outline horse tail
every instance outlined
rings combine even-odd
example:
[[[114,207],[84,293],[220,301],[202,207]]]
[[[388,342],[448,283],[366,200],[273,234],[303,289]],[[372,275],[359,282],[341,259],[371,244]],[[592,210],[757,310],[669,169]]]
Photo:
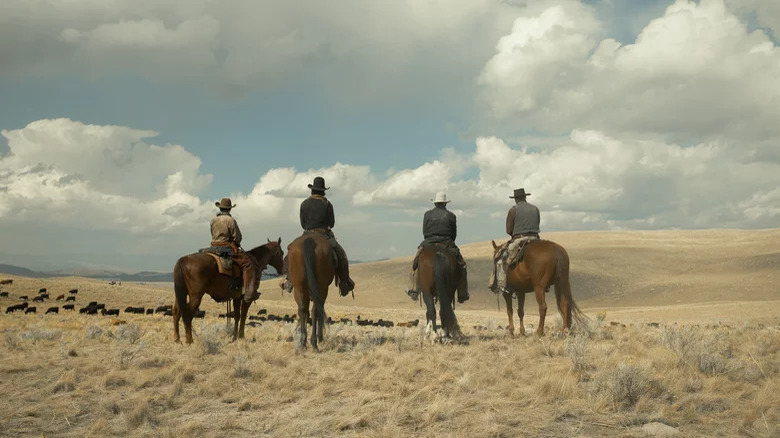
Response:
[[[441,302],[451,297],[446,297],[446,292],[449,291],[449,282],[450,278],[449,265],[445,255],[440,251],[436,251],[434,259],[434,286],[438,297]]]
[[[434,286],[439,300],[442,326],[445,327],[451,336],[456,338],[460,337],[460,329],[453,309],[455,286],[452,282],[450,264],[447,255],[442,250],[435,253],[434,260]]]
[[[324,302],[320,293],[317,276],[316,267],[316,255],[315,251],[316,247],[316,243],[314,239],[309,237],[304,240],[303,245],[303,257],[305,274],[308,284],[309,292],[310,296],[318,311],[318,316],[319,322],[324,322]]]
[[[188,313],[187,299],[188,293],[184,271],[186,256],[183,256],[175,264],[173,275],[174,279],[174,284],[175,298],[179,309],[179,313],[186,321]]]
[[[560,293],[569,303],[569,307],[571,311],[573,323],[587,331],[589,326],[589,321],[586,315],[580,309],[574,300],[571,291],[571,287],[569,277],[569,259],[565,249],[559,247],[557,253],[557,262],[555,278],[555,285],[556,293]],[[560,300],[557,300],[559,312],[564,313],[560,307]],[[567,316],[563,315],[564,319]]]

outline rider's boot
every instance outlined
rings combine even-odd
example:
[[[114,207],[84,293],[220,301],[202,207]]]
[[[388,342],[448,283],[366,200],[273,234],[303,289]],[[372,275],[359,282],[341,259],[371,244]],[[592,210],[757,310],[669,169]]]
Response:
[[[246,254],[241,253],[239,254],[234,254],[233,258],[239,265],[241,267],[243,279],[243,298],[245,302],[249,303],[259,298],[260,294],[258,291],[259,283],[256,274],[256,268],[254,264]]]

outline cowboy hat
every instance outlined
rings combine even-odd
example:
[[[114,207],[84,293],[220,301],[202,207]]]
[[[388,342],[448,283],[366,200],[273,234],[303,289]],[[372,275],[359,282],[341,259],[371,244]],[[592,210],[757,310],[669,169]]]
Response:
[[[509,197],[509,198],[514,199],[519,198],[523,198],[532,194],[530,193],[526,193],[523,187],[518,189],[514,189],[514,195]]]
[[[435,196],[431,201],[435,203],[448,203],[452,200],[448,200],[447,197],[446,193],[442,191],[438,192],[437,192]]]
[[[232,204],[231,199],[226,197],[222,198],[219,202],[215,202],[215,205],[221,209],[231,209],[237,206],[235,205],[237,204]]]
[[[313,184],[308,184],[308,188],[314,190],[324,191],[329,189],[329,187],[325,187],[325,181],[323,177],[314,177]]]

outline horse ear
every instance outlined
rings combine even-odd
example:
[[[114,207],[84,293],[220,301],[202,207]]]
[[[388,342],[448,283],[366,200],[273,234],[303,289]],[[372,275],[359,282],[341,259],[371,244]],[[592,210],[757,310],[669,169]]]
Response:
[[[492,245],[494,249],[494,251],[497,247],[497,246],[494,240],[491,240]]]
[[[277,243],[280,244],[281,244],[281,237],[279,237]]]

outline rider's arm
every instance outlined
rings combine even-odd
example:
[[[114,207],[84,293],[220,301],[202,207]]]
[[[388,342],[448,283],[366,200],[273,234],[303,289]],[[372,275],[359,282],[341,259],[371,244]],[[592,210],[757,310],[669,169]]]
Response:
[[[242,235],[237,223],[234,219],[233,221],[231,231],[232,239],[236,246],[240,246],[242,239]]]
[[[333,228],[335,224],[335,218],[334,211],[332,203],[331,204],[328,200],[327,205],[328,225],[331,228]]]
[[[510,208],[510,209],[507,215],[506,222],[506,233],[511,236],[513,235],[514,227],[515,214],[516,214],[515,208]]]
[[[451,236],[453,243],[456,239],[457,235],[457,221],[456,217],[453,213],[451,216]]]

